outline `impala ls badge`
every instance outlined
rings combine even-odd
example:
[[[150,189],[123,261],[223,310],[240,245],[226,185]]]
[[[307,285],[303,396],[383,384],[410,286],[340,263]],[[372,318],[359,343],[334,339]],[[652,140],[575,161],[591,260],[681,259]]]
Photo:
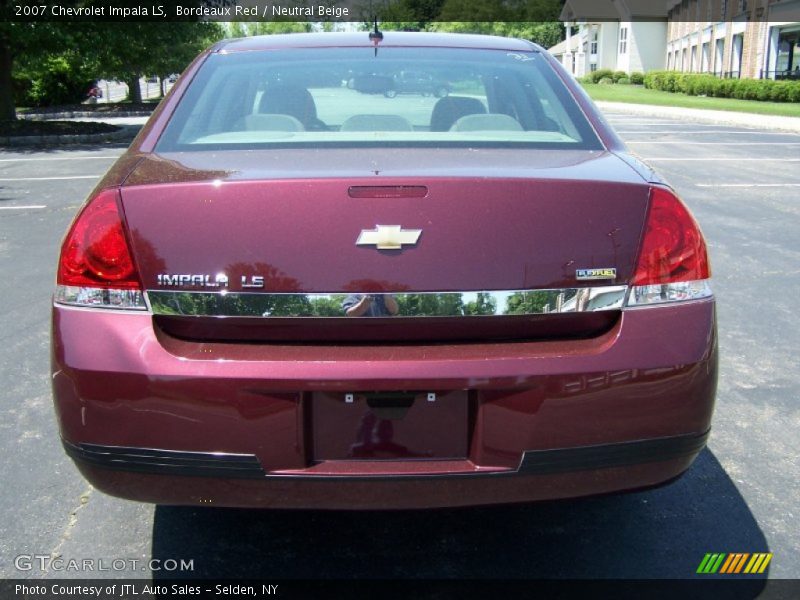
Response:
[[[418,229],[403,230],[401,225],[376,225],[376,228],[371,230],[362,230],[356,242],[356,245],[363,246],[376,246],[377,249],[386,250],[401,250],[403,245],[415,245],[420,237],[422,230]]]

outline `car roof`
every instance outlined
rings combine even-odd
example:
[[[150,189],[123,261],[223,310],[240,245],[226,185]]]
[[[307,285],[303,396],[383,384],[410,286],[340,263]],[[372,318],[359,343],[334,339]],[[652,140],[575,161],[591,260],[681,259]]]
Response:
[[[300,33],[258,36],[227,40],[223,40],[213,47],[211,51],[224,54],[245,51],[294,48],[355,47],[370,47],[374,45],[367,31],[353,32]],[[379,43],[379,47],[434,47],[507,50],[512,51],[541,51],[540,47],[526,40],[496,36],[465,34],[422,32],[404,32],[388,31],[383,33],[383,38]]]

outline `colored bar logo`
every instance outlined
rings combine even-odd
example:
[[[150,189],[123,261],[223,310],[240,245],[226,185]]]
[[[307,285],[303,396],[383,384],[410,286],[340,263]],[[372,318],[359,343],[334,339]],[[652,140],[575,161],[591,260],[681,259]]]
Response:
[[[707,553],[704,557],[697,569],[696,573],[701,574],[763,574],[772,558],[773,553]]]

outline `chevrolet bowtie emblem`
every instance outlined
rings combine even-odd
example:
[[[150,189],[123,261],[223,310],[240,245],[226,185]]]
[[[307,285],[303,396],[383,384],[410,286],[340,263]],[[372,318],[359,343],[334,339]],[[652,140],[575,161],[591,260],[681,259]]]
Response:
[[[369,230],[362,230],[356,242],[356,245],[367,246],[376,246],[377,249],[390,250],[402,249],[402,245],[415,245],[420,237],[422,230],[418,229],[403,230],[401,225],[377,225],[375,229]]]

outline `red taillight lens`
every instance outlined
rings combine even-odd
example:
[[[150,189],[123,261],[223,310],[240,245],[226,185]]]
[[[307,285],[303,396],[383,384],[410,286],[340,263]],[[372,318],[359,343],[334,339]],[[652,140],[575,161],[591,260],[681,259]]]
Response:
[[[639,258],[632,282],[634,286],[665,284],[667,283],[704,280],[710,278],[710,270],[705,242],[698,225],[687,209],[677,197],[668,190],[660,187],[652,187],[649,211]]]
[[[141,289],[138,274],[128,244],[118,204],[119,196],[117,190],[103,190],[89,202],[76,219],[62,246],[57,278],[58,285],[100,288],[129,289]]]

